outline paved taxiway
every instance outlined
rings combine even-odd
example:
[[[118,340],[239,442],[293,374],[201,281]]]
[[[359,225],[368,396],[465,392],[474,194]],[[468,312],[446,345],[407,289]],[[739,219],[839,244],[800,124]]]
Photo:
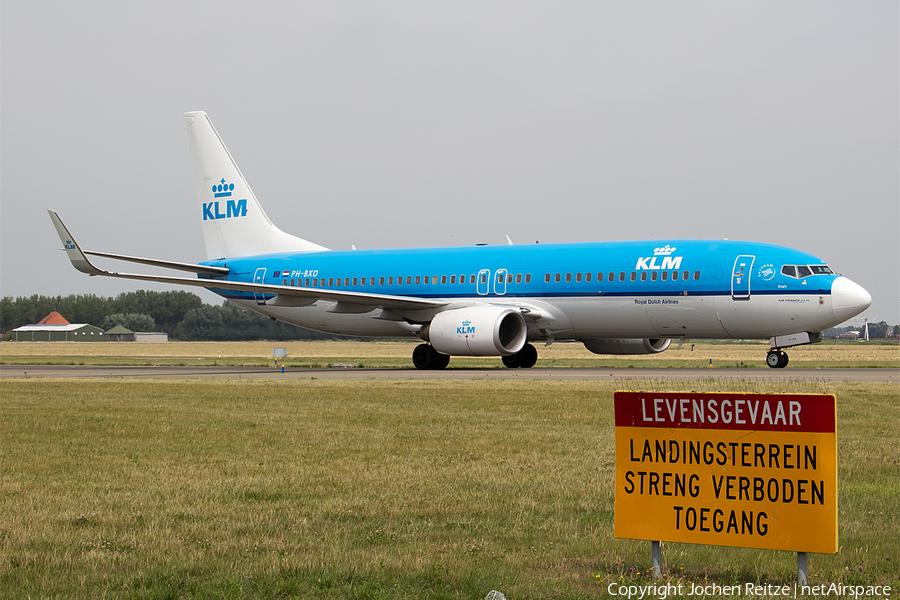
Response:
[[[724,381],[779,381],[852,382],[900,382],[900,370],[894,369],[738,369],[666,369],[644,368],[639,369],[579,368],[485,369],[449,369],[437,371],[423,371],[414,369],[322,368],[288,368],[282,376],[281,370],[267,367],[91,366],[54,365],[0,365],[0,378],[152,378],[175,379],[301,379],[305,378],[336,379],[470,380],[475,379],[546,380],[582,381],[675,380],[714,379]]]

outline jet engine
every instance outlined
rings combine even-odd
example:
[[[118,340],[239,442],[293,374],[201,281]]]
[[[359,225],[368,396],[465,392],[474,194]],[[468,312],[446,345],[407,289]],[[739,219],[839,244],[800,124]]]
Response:
[[[584,346],[594,354],[615,355],[633,355],[661,353],[669,347],[670,343],[670,339],[617,339],[610,338],[606,339],[587,339],[583,340]]]
[[[526,341],[527,326],[520,312],[511,308],[495,306],[474,306],[439,312],[422,332],[422,337],[442,354],[460,356],[505,356],[515,354],[522,349]]]

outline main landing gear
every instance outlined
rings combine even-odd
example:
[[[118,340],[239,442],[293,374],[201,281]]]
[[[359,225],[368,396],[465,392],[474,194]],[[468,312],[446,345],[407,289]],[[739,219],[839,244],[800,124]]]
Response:
[[[766,359],[767,365],[772,368],[783,368],[788,365],[789,360],[788,356],[783,350],[777,349],[773,349],[768,352]]]
[[[412,357],[414,365],[417,369],[426,370],[438,370],[447,368],[451,356],[437,352],[432,345],[426,344],[420,344],[414,349]],[[537,359],[537,351],[533,345],[526,343],[522,349],[518,353],[511,355],[502,357],[503,364],[509,368],[529,368],[533,367]]]
[[[430,344],[420,344],[414,349],[412,357],[414,365],[417,369],[426,370],[439,370],[447,367],[450,359],[449,355],[439,353]]]
[[[509,368],[532,368],[536,362],[538,356],[537,351],[533,345],[526,343],[522,349],[518,353],[502,357],[502,361],[505,366]]]

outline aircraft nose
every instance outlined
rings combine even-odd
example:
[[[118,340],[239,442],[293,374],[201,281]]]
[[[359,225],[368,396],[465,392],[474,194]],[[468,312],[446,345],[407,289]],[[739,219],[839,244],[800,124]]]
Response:
[[[833,281],[831,294],[832,302],[832,309],[835,316],[838,321],[842,322],[855,316],[862,312],[870,306],[872,301],[871,295],[862,287],[846,277],[838,277]]]

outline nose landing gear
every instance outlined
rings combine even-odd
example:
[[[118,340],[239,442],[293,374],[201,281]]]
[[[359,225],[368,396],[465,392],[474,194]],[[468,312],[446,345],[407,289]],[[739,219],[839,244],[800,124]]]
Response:
[[[768,352],[766,359],[767,365],[772,368],[782,368],[786,367],[789,361],[788,355],[783,350],[777,349],[773,349]]]

